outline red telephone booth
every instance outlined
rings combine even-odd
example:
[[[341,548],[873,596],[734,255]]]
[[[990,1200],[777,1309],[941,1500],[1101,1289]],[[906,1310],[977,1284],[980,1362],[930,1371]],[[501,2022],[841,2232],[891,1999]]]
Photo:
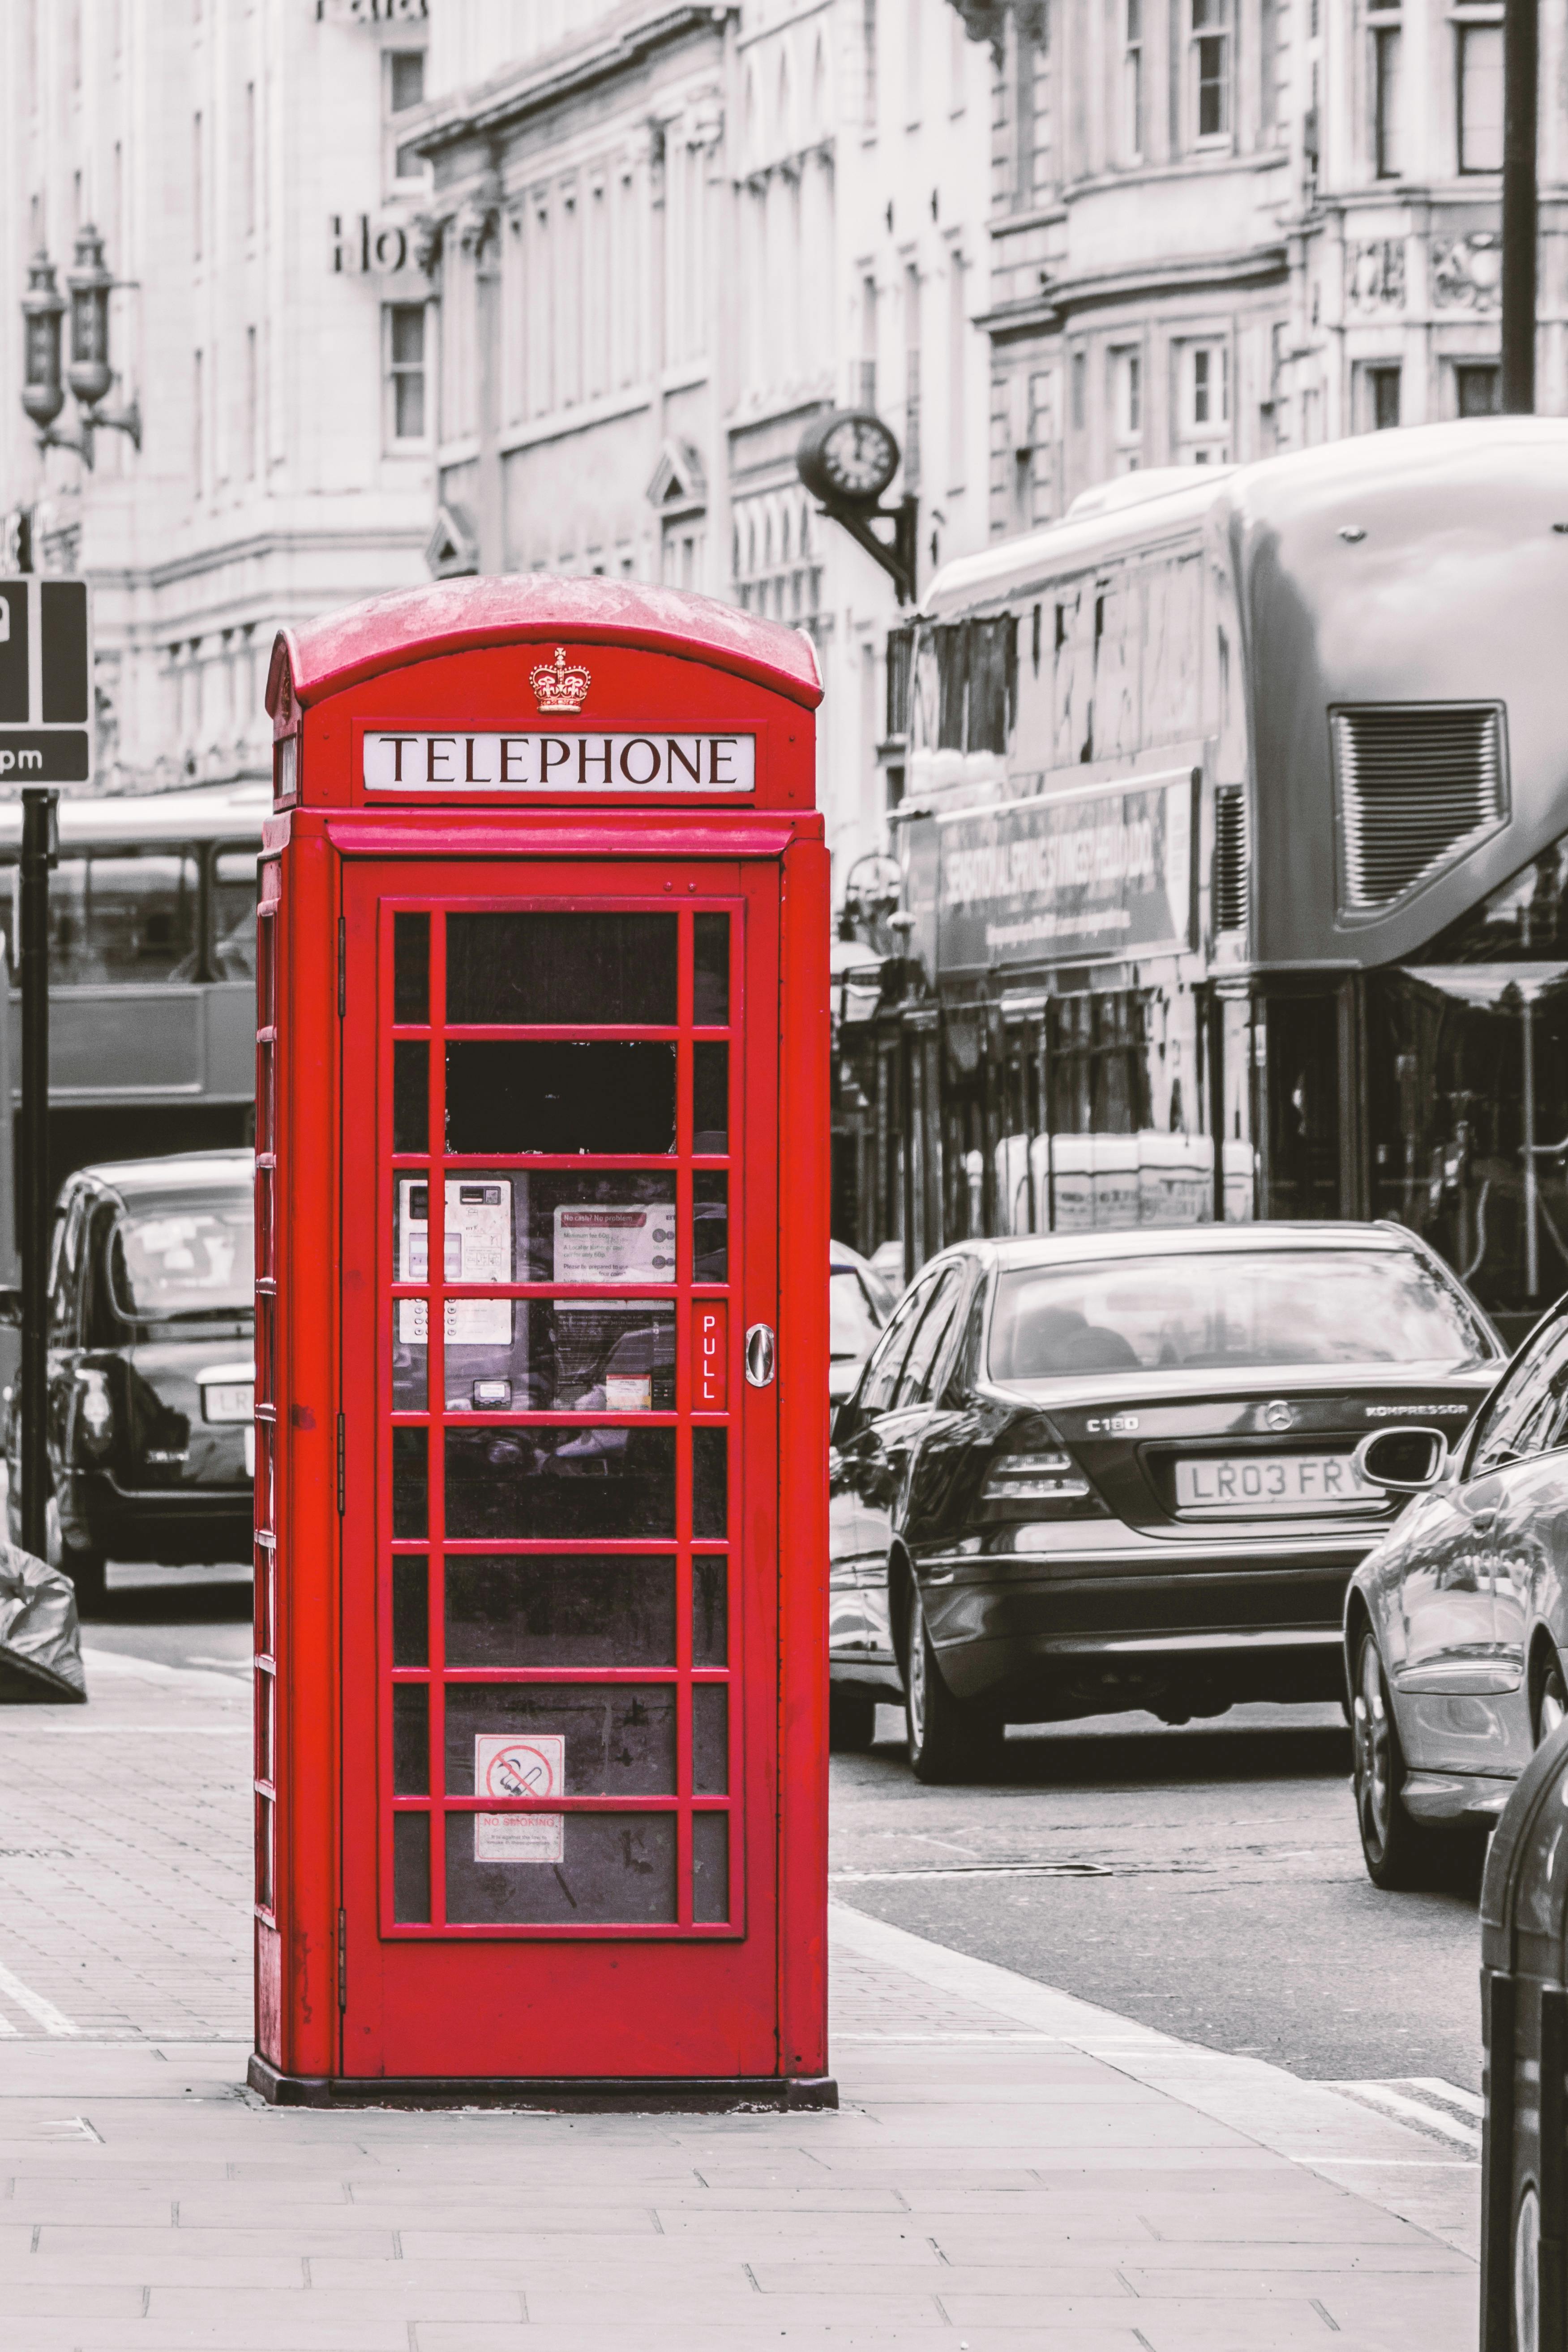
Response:
[[[827,873],[814,791],[815,655],[805,636],[702,599],[599,580],[462,580],[370,603],[278,639],[269,678],[278,811],[267,828],[258,932],[257,2088],[275,2101],[832,2104],[825,2038]]]

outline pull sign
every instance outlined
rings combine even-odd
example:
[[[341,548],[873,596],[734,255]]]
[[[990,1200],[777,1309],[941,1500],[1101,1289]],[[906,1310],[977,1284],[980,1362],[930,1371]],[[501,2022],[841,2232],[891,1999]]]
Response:
[[[772,1328],[762,1322],[748,1328],[745,1348],[745,1373],[748,1383],[754,1387],[764,1388],[772,1384],[775,1367],[775,1336]]]
[[[692,1409],[697,1412],[721,1412],[727,1409],[727,1307],[723,1301],[694,1302],[692,1311]]]

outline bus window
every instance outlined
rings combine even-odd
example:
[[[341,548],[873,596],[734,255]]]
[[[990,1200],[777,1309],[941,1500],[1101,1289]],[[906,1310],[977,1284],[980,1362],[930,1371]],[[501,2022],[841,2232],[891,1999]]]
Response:
[[[63,857],[51,880],[49,908],[51,979],[61,985],[159,982],[179,977],[178,968],[195,950],[199,902],[198,865],[194,850],[127,848]]]
[[[257,936],[258,854],[255,848],[220,849],[214,857],[212,898],[213,915],[212,976],[218,981],[251,980],[255,977]]]

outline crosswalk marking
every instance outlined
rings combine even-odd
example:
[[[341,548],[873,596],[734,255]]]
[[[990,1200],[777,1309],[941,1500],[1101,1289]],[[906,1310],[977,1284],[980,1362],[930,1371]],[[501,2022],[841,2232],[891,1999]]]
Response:
[[[1339,2081],[1325,2085],[1394,2119],[1470,2151],[1479,2151],[1481,2142],[1480,2122],[1484,2112],[1483,2102],[1474,2094],[1437,2078],[1397,2078],[1387,2081]]]
[[[0,1994],[28,2014],[53,2038],[77,2037],[80,2028],[45,1996],[35,1991],[7,1969],[0,1964]],[[16,2028],[7,2026],[6,2030],[14,2033]]]

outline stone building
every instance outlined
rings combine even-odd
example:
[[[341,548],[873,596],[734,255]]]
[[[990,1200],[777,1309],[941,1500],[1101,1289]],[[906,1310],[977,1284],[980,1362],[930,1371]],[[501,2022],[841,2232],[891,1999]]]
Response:
[[[877,562],[819,512],[795,469],[802,431],[827,405],[878,405],[906,444],[899,494],[920,489],[921,568],[984,538],[986,343],[971,323],[983,287],[988,69],[942,0],[873,7],[865,0],[750,0],[722,7],[640,0],[584,0],[570,12],[533,1],[439,0],[432,19],[430,100],[416,138],[435,170],[430,206],[440,362],[436,570],[549,569],[647,578],[728,599],[812,633],[826,680],[820,780],[839,896],[860,858],[886,847],[885,809],[900,790],[899,744],[888,729],[887,642],[900,643],[894,588]]]
[[[422,576],[431,519],[431,414],[425,336],[427,290],[416,228],[429,173],[401,131],[425,93],[426,0],[14,0],[0,11],[0,86],[7,92],[8,131],[0,160],[0,512],[30,516],[38,566],[85,571],[95,587],[99,789],[140,790],[269,773],[269,730],[260,703],[272,635],[279,625]],[[141,448],[117,430],[92,435],[92,467],[71,446],[43,448],[20,405],[24,364],[19,300],[41,256],[63,291],[81,232],[96,226],[118,284],[110,300],[111,407],[140,407]],[[65,442],[79,439],[78,412],[68,400],[52,430]]]
[[[1498,396],[1502,8],[1483,0],[952,0],[992,62],[994,98],[988,330],[992,347],[991,532],[999,537],[1053,518],[1086,485],[1137,467],[1248,459],[1376,427],[1489,412]],[[1568,408],[1563,175],[1568,160],[1568,118],[1558,98],[1568,53],[1562,18],[1545,11],[1542,25],[1539,405],[1554,414]]]

